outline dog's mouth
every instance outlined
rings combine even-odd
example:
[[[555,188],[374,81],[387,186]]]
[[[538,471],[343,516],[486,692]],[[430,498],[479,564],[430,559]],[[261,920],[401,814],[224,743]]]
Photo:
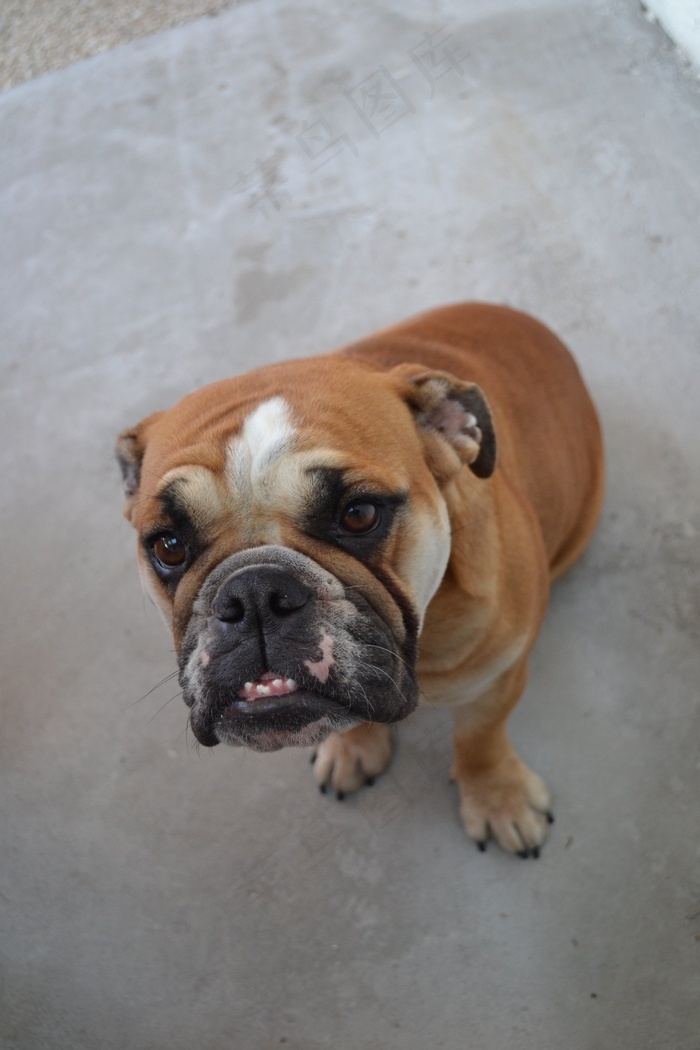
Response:
[[[301,688],[294,679],[278,676],[273,672],[266,672],[258,680],[245,683],[238,693],[239,699],[250,702],[256,702],[269,697],[277,698],[293,696],[301,691]]]
[[[310,746],[326,738],[332,731],[350,727],[359,721],[340,704],[328,695],[299,683],[293,678],[273,672],[267,672],[258,679],[246,682],[239,689],[233,699],[219,706],[216,715],[205,722],[193,712],[191,718],[192,731],[199,742],[210,747],[220,743],[238,746],[246,746],[259,751],[273,751],[289,746]]]

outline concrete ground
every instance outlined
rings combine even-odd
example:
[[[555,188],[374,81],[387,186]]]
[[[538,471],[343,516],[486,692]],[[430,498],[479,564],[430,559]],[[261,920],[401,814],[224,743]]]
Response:
[[[700,88],[661,33],[633,3],[505,0],[260,1],[142,40],[12,89],[0,96],[3,385],[0,394],[2,516],[1,995],[0,1045],[9,1050],[245,1050],[355,1048],[517,1050],[697,1049],[700,1045],[699,390]],[[519,749],[555,788],[557,823],[538,863],[476,851],[458,824],[447,717],[421,710],[399,729],[397,763],[370,791],[339,804],[314,789],[306,754],[194,750],[174,681],[171,641],[141,594],[112,451],[116,432],[206,381],[266,362],[322,350],[431,305],[466,298],[502,301],[540,315],[573,347],[603,416],[609,456],[609,493],[601,527],[585,558],[556,589],[512,731]]]

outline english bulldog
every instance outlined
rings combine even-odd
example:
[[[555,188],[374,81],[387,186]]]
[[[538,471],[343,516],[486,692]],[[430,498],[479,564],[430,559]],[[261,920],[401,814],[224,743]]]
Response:
[[[192,733],[207,748],[222,743],[270,752],[290,745],[314,747],[316,780],[341,796],[373,781],[392,761],[392,725],[409,716],[421,699],[450,707],[454,721],[453,778],[459,787],[464,828],[483,851],[490,837],[508,852],[537,858],[551,822],[551,796],[545,781],[519,758],[507,735],[506,720],[525,688],[528,659],[544,616],[551,584],[575,562],[591,537],[601,509],[604,479],[603,448],[597,415],[573,358],[558,337],[533,318],[505,307],[467,303],[432,310],[323,356],[274,364],[205,387],[119,436],[117,447],[127,498],[125,514],[138,533],[138,560],[144,588],[171,626]]]

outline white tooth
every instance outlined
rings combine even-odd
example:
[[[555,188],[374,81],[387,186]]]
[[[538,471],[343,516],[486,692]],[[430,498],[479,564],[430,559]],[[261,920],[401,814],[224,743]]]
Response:
[[[268,695],[269,697],[271,691],[270,687],[260,684],[256,688],[257,693],[260,695]]]
[[[286,680],[285,684],[287,688],[291,691],[296,690],[297,684],[292,678]]]
[[[244,688],[247,692],[248,691],[252,690],[253,684],[252,682],[247,682],[244,684]]]
[[[272,686],[276,688],[280,688],[283,684],[283,680],[278,678],[272,681]]]

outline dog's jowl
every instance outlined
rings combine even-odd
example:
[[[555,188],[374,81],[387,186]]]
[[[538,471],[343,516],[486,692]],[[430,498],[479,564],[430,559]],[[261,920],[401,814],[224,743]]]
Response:
[[[117,448],[127,495],[126,514],[138,533],[138,557],[144,587],[171,625],[193,734],[204,746],[224,743],[267,751],[298,744],[315,747],[315,776],[342,794],[356,789],[388,768],[391,758],[390,726],[408,716],[421,698],[451,707],[454,718],[454,777],[459,785],[464,826],[481,847],[491,835],[508,851],[536,857],[551,821],[549,788],[517,757],[506,732],[506,720],[525,687],[528,658],[544,615],[550,584],[578,559],[595,526],[603,497],[603,452],[597,416],[570,352],[547,328],[526,315],[501,307],[465,303],[432,311],[325,356],[277,364],[208,386],[121,435]]]

